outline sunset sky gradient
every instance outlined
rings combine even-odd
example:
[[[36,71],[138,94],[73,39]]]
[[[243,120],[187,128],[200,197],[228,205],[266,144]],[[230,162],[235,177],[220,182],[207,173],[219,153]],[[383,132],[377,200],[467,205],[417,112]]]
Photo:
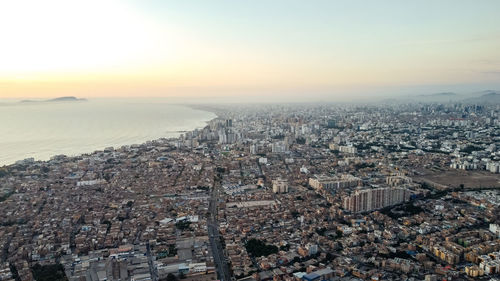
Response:
[[[468,91],[500,88],[500,0],[431,0],[409,1],[392,0],[372,1],[348,0],[303,1],[287,0],[262,0],[242,1],[228,0],[168,1],[164,0],[146,1],[91,0],[81,1],[54,0],[0,1],[0,98],[51,97],[66,95],[85,97],[226,97],[248,96],[280,98],[307,94],[318,99],[340,99],[352,96],[364,97],[394,94],[427,93],[442,91]]]

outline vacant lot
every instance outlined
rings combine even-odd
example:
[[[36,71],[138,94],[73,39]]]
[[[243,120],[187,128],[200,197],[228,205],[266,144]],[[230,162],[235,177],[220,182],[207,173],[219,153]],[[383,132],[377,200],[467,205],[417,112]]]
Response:
[[[422,174],[414,177],[414,181],[420,182],[424,181],[428,183],[443,187],[449,187],[453,188],[458,187],[462,184],[467,188],[496,187],[500,188],[500,174],[495,174],[485,171],[468,171],[452,169],[448,169],[438,172],[422,169],[418,171]]]

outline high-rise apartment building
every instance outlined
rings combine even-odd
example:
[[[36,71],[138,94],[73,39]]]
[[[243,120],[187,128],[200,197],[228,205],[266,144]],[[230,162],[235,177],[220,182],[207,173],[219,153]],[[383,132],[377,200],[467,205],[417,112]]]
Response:
[[[284,193],[288,192],[288,181],[285,179],[278,178],[278,179],[272,181],[273,185],[273,192],[276,193]]]
[[[326,189],[330,189],[345,188],[361,186],[362,182],[360,178],[352,176],[347,174],[348,175],[334,176],[336,177],[320,176],[319,175],[309,178],[309,185],[317,190]]]
[[[357,190],[352,194],[348,196],[343,199],[343,205],[344,209],[354,212],[361,212],[374,210],[408,201],[410,197],[410,192],[408,189],[400,188],[377,188],[373,189],[369,189]]]

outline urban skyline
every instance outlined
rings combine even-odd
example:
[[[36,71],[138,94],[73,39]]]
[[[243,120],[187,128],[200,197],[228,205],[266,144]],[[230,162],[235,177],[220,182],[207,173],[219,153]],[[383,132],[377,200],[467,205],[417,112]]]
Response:
[[[474,281],[500,281],[500,0],[384,0],[374,1],[352,0],[195,0],[191,1],[157,0],[21,0],[0,2],[0,281]]]

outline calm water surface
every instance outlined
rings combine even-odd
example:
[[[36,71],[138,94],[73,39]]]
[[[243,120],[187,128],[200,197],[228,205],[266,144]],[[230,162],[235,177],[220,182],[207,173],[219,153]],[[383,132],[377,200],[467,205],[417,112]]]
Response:
[[[180,131],[186,131],[204,127],[208,121],[216,117],[214,113],[192,109],[188,107],[173,105],[160,101],[117,100],[111,101],[91,100],[84,102],[61,102],[19,103],[15,102],[0,103],[0,165],[11,164],[18,160],[33,157],[38,160],[47,160],[52,156],[60,154],[73,155],[90,152],[111,146],[118,147],[123,145],[138,144],[150,140],[166,137],[175,137],[180,135]]]

